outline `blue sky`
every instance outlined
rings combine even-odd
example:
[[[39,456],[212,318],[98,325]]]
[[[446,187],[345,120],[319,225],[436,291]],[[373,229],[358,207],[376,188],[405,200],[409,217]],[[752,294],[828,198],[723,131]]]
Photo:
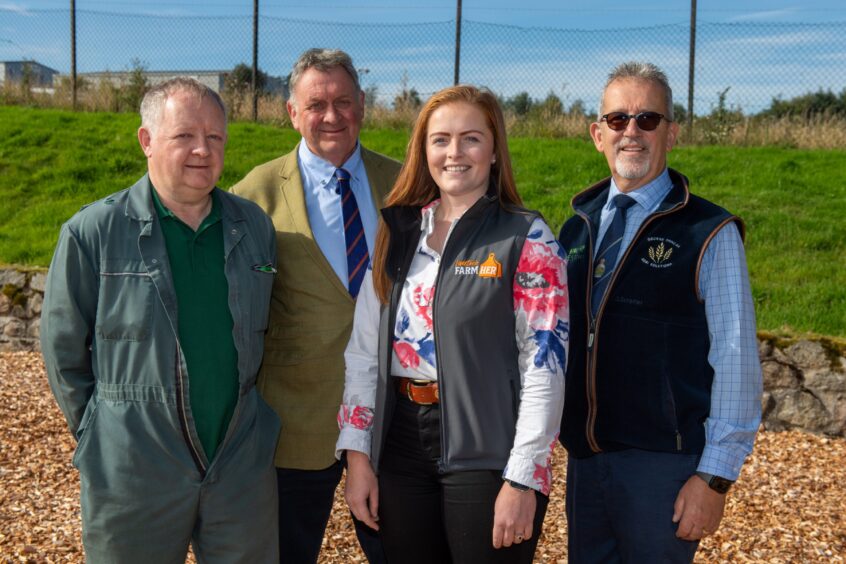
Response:
[[[484,84],[507,96],[523,90],[540,99],[551,91],[569,103],[579,98],[592,108],[607,70],[624,59],[649,59],[666,69],[676,92],[676,101],[687,103],[689,0],[644,0],[638,4],[596,0],[544,1],[464,0],[461,80]],[[697,113],[709,111],[720,92],[729,87],[728,102],[749,112],[762,110],[774,96],[789,97],[820,88],[841,91],[846,85],[846,0],[699,0],[695,100]],[[378,87],[381,99],[389,101],[407,76],[407,84],[425,95],[452,82],[455,1],[445,0],[260,0],[261,21],[260,66],[270,74],[286,75],[296,54],[310,46],[337,46],[348,50],[363,69],[363,84]],[[78,0],[78,67],[79,71],[126,70],[134,57],[153,70],[226,69],[251,59],[251,1],[193,0],[140,2],[136,0]],[[0,60],[34,59],[65,73],[69,70],[67,0],[0,0]]]
[[[517,5],[513,0],[464,0],[463,16],[476,21],[519,26],[594,29],[598,28],[637,27],[687,22],[690,14],[690,3],[686,0],[646,0],[640,3],[596,0],[524,0]],[[260,10],[263,15],[311,20],[320,19],[331,13],[331,20],[372,23],[404,23],[454,20],[456,1],[442,0],[260,0]],[[846,2],[838,0],[698,0],[698,19],[703,22],[736,23],[761,22],[799,22],[810,23],[846,20]],[[252,14],[252,2],[248,0],[237,2],[222,0],[139,1],[135,0],[78,0],[76,9],[175,16],[228,15]],[[66,0],[1,0],[0,9],[24,11],[31,10],[57,9],[66,10],[70,3]]]

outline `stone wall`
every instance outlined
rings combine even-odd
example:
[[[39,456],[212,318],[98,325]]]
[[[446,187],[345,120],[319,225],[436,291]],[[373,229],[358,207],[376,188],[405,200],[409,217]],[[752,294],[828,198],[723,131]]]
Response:
[[[46,279],[46,271],[38,270],[25,271],[12,268],[0,268],[0,337],[0,351],[27,350],[32,351],[40,349],[38,343],[41,307]]]
[[[759,354],[763,369],[764,392],[762,401],[764,426],[769,430],[783,430],[799,427],[813,432],[846,437],[846,348],[829,339],[807,340],[788,340],[763,336],[759,341]],[[23,350],[38,351],[39,319],[43,297],[46,271],[24,271],[7,268],[0,270],[0,351]]]
[[[764,425],[769,430],[780,430],[799,428],[831,435],[846,436],[846,360],[843,347],[825,338],[817,340],[801,340],[794,342],[773,339],[759,340],[759,354],[762,364],[764,391],[762,402]]]

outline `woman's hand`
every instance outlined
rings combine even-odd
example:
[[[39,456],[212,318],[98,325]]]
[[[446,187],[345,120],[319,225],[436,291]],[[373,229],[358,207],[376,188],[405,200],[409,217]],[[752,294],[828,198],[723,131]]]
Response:
[[[504,482],[495,502],[493,534],[493,544],[494,548],[508,547],[514,544],[518,544],[532,537],[533,531],[533,522],[536,509],[536,495],[533,489],[525,491],[519,490]]]
[[[345,492],[345,499],[353,515],[368,526],[375,530],[379,530],[378,522],[378,482],[367,455],[357,451],[347,450],[347,470]]]

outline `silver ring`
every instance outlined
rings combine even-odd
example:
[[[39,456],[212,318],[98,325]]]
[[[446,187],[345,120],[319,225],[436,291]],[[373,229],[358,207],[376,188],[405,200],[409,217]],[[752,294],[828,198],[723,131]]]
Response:
[[[518,534],[518,535],[515,536],[515,538],[518,542],[522,542],[523,538],[523,536]]]

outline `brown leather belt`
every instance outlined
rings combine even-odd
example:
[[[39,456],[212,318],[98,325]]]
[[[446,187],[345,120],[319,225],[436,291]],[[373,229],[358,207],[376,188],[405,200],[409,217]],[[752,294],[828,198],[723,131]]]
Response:
[[[405,377],[393,377],[396,383],[397,390],[399,394],[414,403],[422,405],[431,405],[439,403],[439,397],[438,382],[418,380]]]

